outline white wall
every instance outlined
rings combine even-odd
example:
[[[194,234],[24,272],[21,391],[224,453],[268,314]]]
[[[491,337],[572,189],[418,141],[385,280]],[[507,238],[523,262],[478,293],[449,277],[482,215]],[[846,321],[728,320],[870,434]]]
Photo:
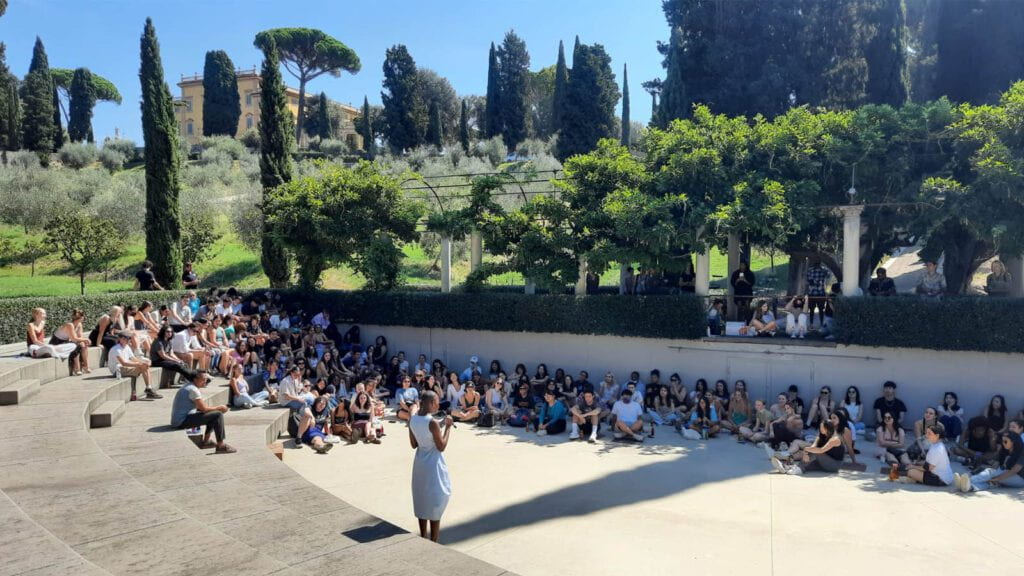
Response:
[[[650,368],[660,369],[665,382],[672,372],[678,372],[689,389],[698,377],[711,382],[722,377],[731,383],[738,379],[744,379],[753,398],[770,398],[795,383],[806,403],[810,401],[822,385],[830,385],[834,396],[844,393],[847,385],[859,386],[863,401],[869,406],[880,394],[882,382],[892,380],[898,384],[897,395],[908,405],[909,417],[918,419],[925,406],[939,404],[946,390],[956,391],[967,416],[978,415],[993,394],[1004,394],[1013,416],[1024,407],[1024,356],[1016,354],[938,351],[850,346],[823,347],[791,345],[788,338],[746,343],[742,341],[716,342],[562,334],[472,331],[391,326],[360,325],[364,342],[371,342],[378,334],[387,337],[390,355],[404,350],[411,365],[422,352],[431,361],[436,357],[459,371],[468,366],[469,356],[479,355],[484,372],[492,359],[498,359],[509,374],[517,362],[523,362],[531,375],[539,362],[545,362],[552,374],[559,366],[575,376],[582,369],[588,370],[595,385],[611,369],[622,383],[636,369],[645,379]]]

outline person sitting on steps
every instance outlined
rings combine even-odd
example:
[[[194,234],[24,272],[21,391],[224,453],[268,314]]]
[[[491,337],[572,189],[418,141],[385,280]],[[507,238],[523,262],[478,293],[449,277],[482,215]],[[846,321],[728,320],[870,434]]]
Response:
[[[178,429],[186,429],[205,425],[206,429],[202,441],[197,443],[200,449],[216,448],[215,452],[219,454],[225,454],[236,453],[235,449],[225,443],[226,434],[224,422],[224,415],[228,410],[228,406],[224,405],[214,406],[208,405],[202,397],[202,391],[209,382],[209,377],[205,370],[198,370],[190,382],[178,390],[173,401],[171,416],[171,426]],[[215,436],[216,442],[211,442],[211,435]]]

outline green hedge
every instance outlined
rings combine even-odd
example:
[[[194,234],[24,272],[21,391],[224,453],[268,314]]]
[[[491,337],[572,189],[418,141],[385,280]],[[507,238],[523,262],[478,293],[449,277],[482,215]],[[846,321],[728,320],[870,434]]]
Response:
[[[707,333],[702,300],[693,296],[673,296],[625,297],[597,295],[578,298],[573,296],[508,294],[451,294],[404,292],[379,293],[369,292],[322,291],[314,294],[288,293],[285,298],[303,305],[307,313],[324,307],[336,311],[336,320],[363,324],[400,325],[422,327],[523,332],[555,332],[685,339],[697,339]]]
[[[836,302],[837,342],[877,347],[914,348],[992,352],[1024,352],[1024,298],[951,297],[938,302],[923,300],[912,295],[888,298],[862,298],[840,299]]]
[[[84,325],[86,331],[91,330],[99,316],[108,312],[111,305],[138,304],[149,299],[156,306],[176,300],[187,291],[165,291],[163,292],[120,292],[81,296],[61,297],[31,297],[7,299],[0,299],[0,343],[22,342],[26,340],[26,327],[31,318],[31,309],[41,307],[47,310],[48,316],[48,335],[60,324],[70,319],[70,313],[75,308],[81,308],[86,314]]]

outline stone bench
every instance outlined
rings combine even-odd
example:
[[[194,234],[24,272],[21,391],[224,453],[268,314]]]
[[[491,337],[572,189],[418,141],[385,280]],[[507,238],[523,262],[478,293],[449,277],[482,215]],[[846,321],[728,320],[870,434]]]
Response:
[[[122,401],[110,400],[103,403],[94,411],[90,415],[90,428],[98,428],[109,427],[115,424],[124,414],[126,410],[126,404]]]

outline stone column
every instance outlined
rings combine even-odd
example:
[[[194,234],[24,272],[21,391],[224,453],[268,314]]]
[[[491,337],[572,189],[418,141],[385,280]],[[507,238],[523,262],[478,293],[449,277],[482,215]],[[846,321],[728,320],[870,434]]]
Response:
[[[470,238],[471,255],[470,270],[472,272],[478,269],[482,262],[482,236],[477,230],[472,230]]]
[[[575,296],[586,296],[588,265],[585,257],[581,257],[579,262],[578,277],[575,287]]]
[[[629,265],[625,263],[620,263],[619,286],[619,294],[624,296],[627,292],[626,289],[626,285],[627,269]]]
[[[733,297],[734,291],[730,281],[732,272],[737,269],[740,261],[740,241],[738,233],[731,233],[728,235],[727,254],[727,269],[725,275],[725,282],[727,290],[727,306],[728,310],[727,317],[730,320],[737,320],[737,307]]]
[[[850,297],[861,296],[863,293],[859,285],[859,262],[861,242],[861,215],[863,211],[863,205],[842,206],[838,209],[843,218],[843,259],[842,266],[843,272],[842,293],[844,297]]]
[[[710,250],[713,249],[709,246],[705,246],[703,253],[696,253],[695,282],[695,291],[698,296],[708,296],[710,292]]]
[[[441,241],[440,262],[441,260],[441,289],[442,293],[449,293],[451,290],[451,261],[452,239],[448,237],[443,237]]]
[[[524,278],[525,284],[524,293],[528,295],[532,295],[536,294],[536,284],[529,278]]]
[[[1012,275],[1012,280],[1010,290],[1010,297],[1024,297],[1024,255],[1018,257],[1006,258],[1003,262],[1007,270]]]

